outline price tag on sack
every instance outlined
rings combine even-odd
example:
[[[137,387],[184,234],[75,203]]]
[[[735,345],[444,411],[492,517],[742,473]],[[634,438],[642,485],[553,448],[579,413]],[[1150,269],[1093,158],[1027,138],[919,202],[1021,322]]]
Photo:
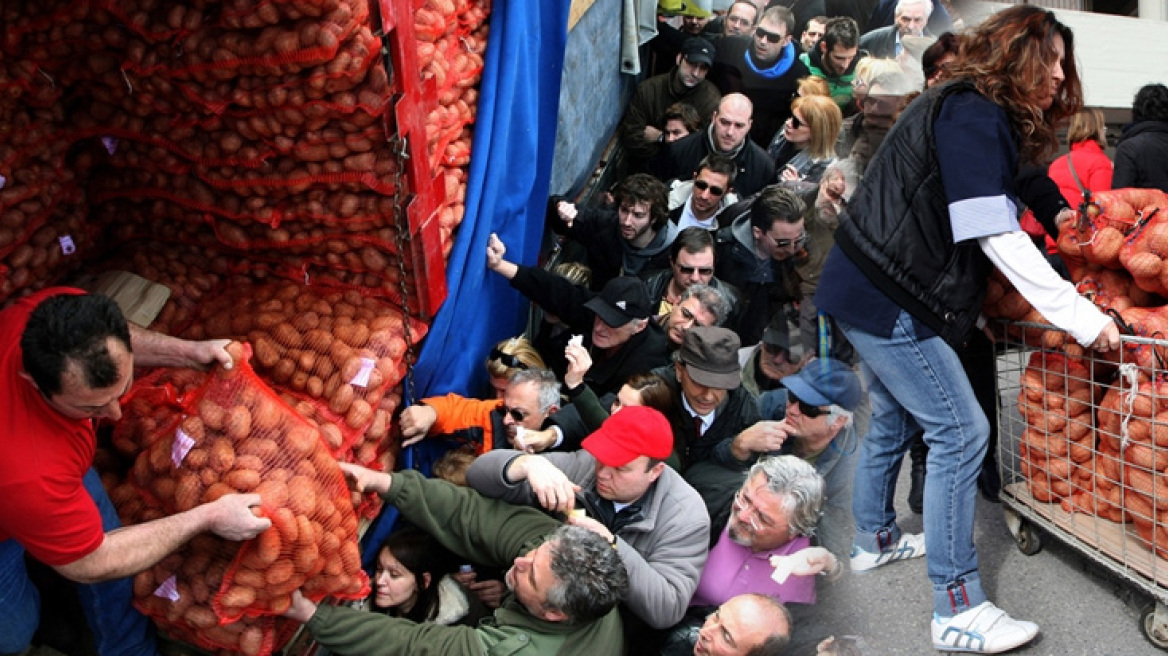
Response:
[[[364,388],[368,386],[371,372],[376,368],[376,361],[371,358],[361,357],[361,367],[348,384]]]
[[[195,441],[180,428],[176,429],[174,442],[172,444],[172,454],[171,452],[172,461],[175,467],[180,467],[182,462],[187,454],[195,445]]]
[[[167,579],[154,591],[153,595],[163,598],[168,599],[173,602],[178,602],[181,597],[177,590],[176,577],[172,575]]]

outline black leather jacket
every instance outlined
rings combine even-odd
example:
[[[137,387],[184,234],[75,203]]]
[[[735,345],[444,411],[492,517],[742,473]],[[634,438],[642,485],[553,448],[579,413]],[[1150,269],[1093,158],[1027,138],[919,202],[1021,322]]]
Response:
[[[929,90],[906,109],[876,154],[846,211],[842,213],[835,237],[837,245],[868,278],[891,299],[955,347],[960,347],[972,330],[983,303],[986,280],[994,267],[973,239],[954,245],[947,200],[939,169],[934,140],[934,122],[944,99],[955,92],[977,91],[970,82],[958,80]]]

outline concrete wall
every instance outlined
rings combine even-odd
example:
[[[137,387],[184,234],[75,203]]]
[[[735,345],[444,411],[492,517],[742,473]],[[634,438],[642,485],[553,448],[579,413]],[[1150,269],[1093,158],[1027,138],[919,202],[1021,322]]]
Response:
[[[550,194],[565,194],[577,192],[589,179],[620,119],[637,81],[634,77],[620,74],[620,21],[624,0],[597,0],[569,33],[563,73],[554,161],[550,189]]]

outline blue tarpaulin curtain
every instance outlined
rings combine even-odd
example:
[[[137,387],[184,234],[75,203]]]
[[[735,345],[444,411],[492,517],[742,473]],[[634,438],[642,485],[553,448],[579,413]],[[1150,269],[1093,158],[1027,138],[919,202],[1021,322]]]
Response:
[[[507,246],[507,257],[511,262],[534,263],[540,244],[555,142],[562,66],[567,36],[569,0],[496,0],[493,4],[468,177],[466,212],[450,255],[447,272],[448,296],[431,326],[414,373],[417,398],[451,392],[474,395],[487,383],[483,362],[491,344],[520,332],[527,303],[508,286],[507,281],[486,269],[486,247],[490,233],[496,232]]]
[[[541,240],[555,143],[562,67],[567,37],[569,0],[494,0],[476,118],[467,187],[466,212],[450,254],[447,271],[448,296],[435,317],[414,370],[415,399],[452,392],[473,396],[487,384],[483,363],[492,343],[521,332],[527,301],[510,288],[506,280],[486,269],[486,247],[492,231],[505,242],[509,261],[529,264],[536,260]],[[398,511],[389,505],[363,538],[363,563],[370,572],[377,556],[377,548],[395,525]],[[416,467],[428,473],[430,463],[444,445],[425,442],[403,454],[406,467]]]

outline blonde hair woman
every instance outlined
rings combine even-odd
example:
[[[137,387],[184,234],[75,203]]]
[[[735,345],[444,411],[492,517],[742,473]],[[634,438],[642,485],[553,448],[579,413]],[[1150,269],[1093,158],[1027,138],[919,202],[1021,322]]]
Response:
[[[819,182],[824,170],[836,159],[834,147],[843,121],[841,110],[829,96],[807,96],[797,98],[791,103],[792,115],[772,140],[768,152],[775,160],[778,180],[798,193],[813,191]]]
[[[510,378],[518,371],[529,369],[543,369],[547,368],[542,358],[529,341],[523,337],[514,337],[502,341],[495,345],[488,357],[485,364],[491,385],[496,394],[496,398],[502,398]]]

